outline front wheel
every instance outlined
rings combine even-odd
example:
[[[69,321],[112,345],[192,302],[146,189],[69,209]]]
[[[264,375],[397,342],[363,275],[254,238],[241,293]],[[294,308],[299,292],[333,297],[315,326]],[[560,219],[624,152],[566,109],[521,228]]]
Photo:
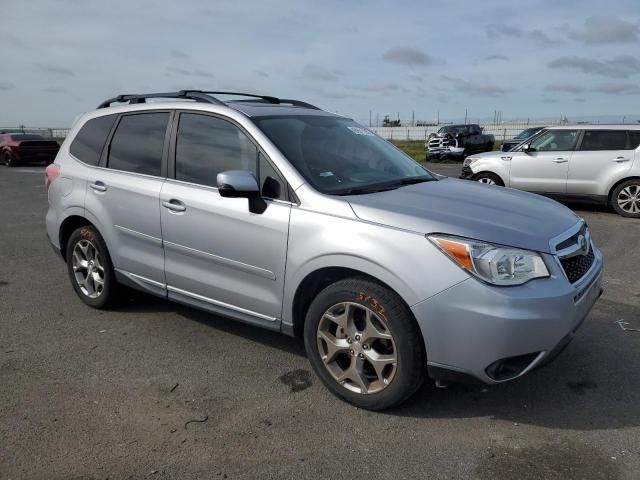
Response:
[[[612,206],[617,213],[625,217],[636,218],[640,218],[640,179],[634,179],[624,182],[616,187],[612,194],[611,201]]]
[[[473,180],[480,183],[492,185],[504,186],[504,184],[500,178],[496,175],[490,172],[481,172],[473,177]]]
[[[305,321],[304,338],[307,355],[315,372],[327,387],[337,396],[359,407],[371,410],[379,410],[396,406],[410,397],[420,386],[425,379],[426,359],[421,332],[408,307],[398,295],[388,288],[363,277],[358,277],[340,281],[327,287],[319,293],[310,306]]]

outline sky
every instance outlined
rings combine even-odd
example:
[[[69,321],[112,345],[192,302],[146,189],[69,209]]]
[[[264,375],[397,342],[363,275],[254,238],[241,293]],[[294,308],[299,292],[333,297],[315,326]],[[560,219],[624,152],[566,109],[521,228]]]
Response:
[[[479,1],[275,0],[229,1],[181,0],[58,0],[0,1],[0,126],[68,127],[77,114],[91,110],[103,100],[118,94],[176,90],[188,88],[243,91],[303,100],[369,124],[370,112],[374,123],[386,114],[406,120],[461,119],[491,119],[497,109],[504,119],[609,118],[615,121],[640,119],[640,11],[637,0],[543,0]]]

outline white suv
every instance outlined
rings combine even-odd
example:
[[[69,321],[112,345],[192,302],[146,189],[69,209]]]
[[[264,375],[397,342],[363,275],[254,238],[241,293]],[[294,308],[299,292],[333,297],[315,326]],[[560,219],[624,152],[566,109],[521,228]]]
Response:
[[[485,183],[510,187],[562,198],[567,197],[610,203],[617,213],[626,217],[640,218],[640,125],[575,125],[547,128],[534,137],[527,140],[509,152],[489,152],[468,157],[463,164],[462,177]]]

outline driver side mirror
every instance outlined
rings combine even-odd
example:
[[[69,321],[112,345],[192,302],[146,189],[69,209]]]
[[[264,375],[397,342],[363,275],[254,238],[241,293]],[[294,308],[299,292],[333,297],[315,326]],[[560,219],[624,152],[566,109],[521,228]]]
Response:
[[[522,151],[527,153],[535,151],[535,148],[532,147],[530,143],[529,143],[522,145]]]
[[[247,198],[249,201],[249,211],[253,213],[261,214],[266,210],[267,204],[261,196],[257,180],[252,172],[245,170],[231,170],[222,172],[217,175],[217,182],[219,194],[223,197],[232,198]]]
[[[237,198],[248,198],[259,195],[259,189],[257,181],[253,174],[251,172],[244,170],[231,170],[227,171],[221,172],[217,175],[217,183],[219,192],[222,197]]]

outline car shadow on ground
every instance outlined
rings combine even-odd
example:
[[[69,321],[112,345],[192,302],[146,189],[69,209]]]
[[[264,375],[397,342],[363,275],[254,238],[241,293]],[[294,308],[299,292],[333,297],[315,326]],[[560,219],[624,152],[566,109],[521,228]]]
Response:
[[[443,389],[435,387],[429,380],[404,404],[380,414],[402,417],[429,418],[463,418],[488,417],[509,422],[553,428],[579,430],[596,430],[640,426],[640,411],[637,407],[640,394],[640,376],[637,371],[640,360],[640,333],[635,337],[619,328],[611,319],[610,311],[631,311],[629,306],[606,301],[587,318],[587,323],[564,352],[549,365],[512,382],[490,386],[454,384]],[[301,357],[306,357],[302,340],[225,318],[135,291],[130,291],[127,300],[118,310],[129,313],[171,312],[223,332]]]

